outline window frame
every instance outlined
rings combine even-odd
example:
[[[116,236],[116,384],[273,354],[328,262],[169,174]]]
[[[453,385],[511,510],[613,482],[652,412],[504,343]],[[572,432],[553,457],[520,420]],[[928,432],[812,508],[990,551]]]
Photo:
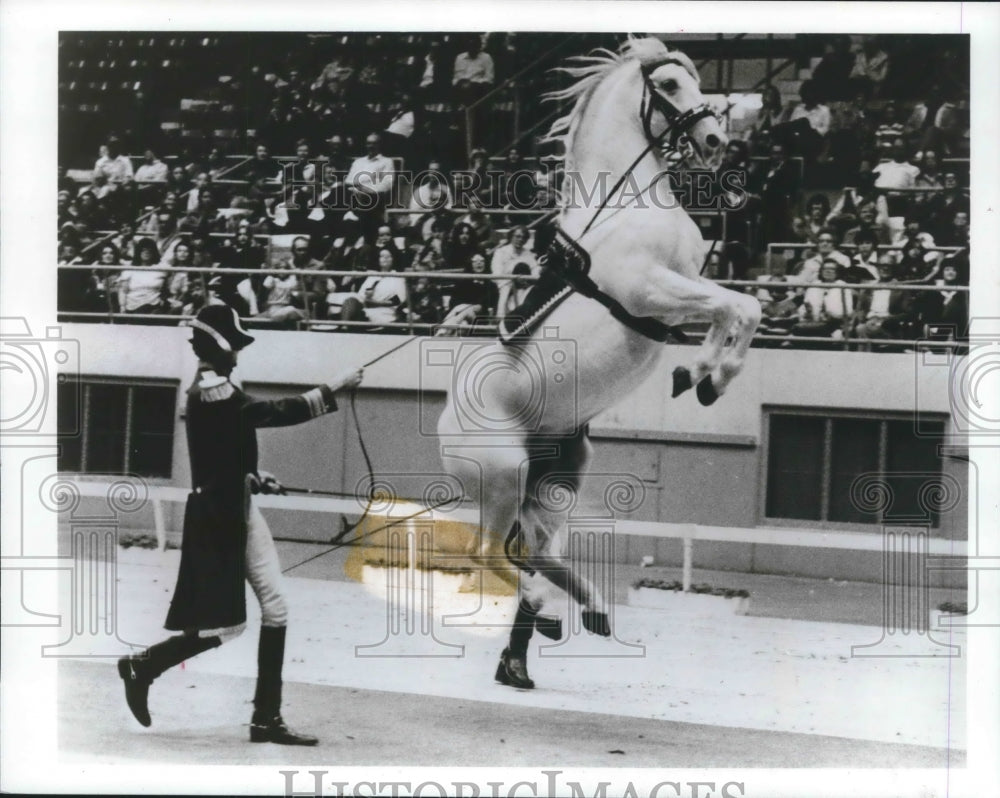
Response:
[[[884,474],[888,457],[888,421],[914,421],[914,413],[905,411],[885,411],[850,408],[763,405],[762,410],[759,473],[756,521],[759,526],[794,528],[813,528],[818,530],[868,532],[880,532],[886,525],[896,529],[941,529],[941,515],[935,524],[921,525],[877,521],[870,523],[851,521],[835,521],[825,518],[829,513],[829,498],[832,470],[832,437],[833,421],[841,419],[855,419],[879,422],[878,470]],[[767,497],[771,440],[771,418],[776,415],[797,416],[824,420],[824,431],[820,519],[798,519],[767,516]],[[946,443],[951,427],[950,415],[943,413],[921,414],[929,420],[940,420],[944,425],[938,445]],[[946,473],[946,454],[939,453],[941,473]]]
[[[166,378],[120,377],[81,374],[72,376],[78,385],[79,412],[80,468],[73,471],[60,471],[83,479],[128,474],[135,474],[148,483],[154,485],[172,485],[175,474],[177,428],[182,410],[178,405],[181,385],[180,380]],[[134,430],[135,388],[172,388],[174,392],[174,410],[172,414],[173,427],[168,475],[164,476],[141,475],[131,470],[131,440]],[[90,390],[91,385],[110,385],[126,389],[125,404],[126,417],[123,433],[123,468],[121,472],[87,471],[88,449],[90,430],[89,416]],[[57,442],[62,439],[57,433]]]

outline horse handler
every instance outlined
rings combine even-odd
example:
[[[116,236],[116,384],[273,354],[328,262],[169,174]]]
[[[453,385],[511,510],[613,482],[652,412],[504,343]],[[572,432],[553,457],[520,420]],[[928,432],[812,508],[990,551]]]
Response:
[[[258,674],[250,732],[250,742],[270,742],[287,745],[316,745],[316,737],[294,732],[285,725],[280,712],[287,613],[279,561],[271,533],[251,494],[281,492],[281,486],[272,476],[258,472],[256,428],[294,425],[337,410],[334,392],[361,384],[362,370],[351,370],[328,385],[319,386],[295,398],[272,401],[254,400],[229,381],[239,352],[255,340],[242,328],[236,312],[225,304],[204,307],[193,321],[192,349],[199,360],[196,381],[188,391],[186,422],[193,488],[186,505],[180,570],[164,628],[180,632],[138,654],[118,660],[118,672],[124,682],[126,702],[140,725],[152,725],[147,703],[150,684],[167,669],[243,633],[246,623],[245,581],[249,582],[260,605],[262,620],[258,651]]]

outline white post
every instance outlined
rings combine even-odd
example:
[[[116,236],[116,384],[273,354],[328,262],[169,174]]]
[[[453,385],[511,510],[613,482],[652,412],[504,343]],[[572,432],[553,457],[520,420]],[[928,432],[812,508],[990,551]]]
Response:
[[[162,503],[160,499],[154,495],[152,503],[153,507],[154,521],[158,547],[158,551],[162,552],[165,551],[166,541],[166,534]]]
[[[693,538],[689,535],[684,535],[683,540],[682,582],[682,587],[684,592],[689,592],[691,588],[691,577],[693,549]]]

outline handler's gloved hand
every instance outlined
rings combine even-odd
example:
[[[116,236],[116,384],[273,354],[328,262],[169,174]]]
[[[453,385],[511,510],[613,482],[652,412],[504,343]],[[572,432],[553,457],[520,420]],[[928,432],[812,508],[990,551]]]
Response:
[[[285,490],[280,482],[274,475],[264,471],[261,471],[255,475],[251,474],[249,481],[251,493],[255,494],[278,495],[285,495]]]

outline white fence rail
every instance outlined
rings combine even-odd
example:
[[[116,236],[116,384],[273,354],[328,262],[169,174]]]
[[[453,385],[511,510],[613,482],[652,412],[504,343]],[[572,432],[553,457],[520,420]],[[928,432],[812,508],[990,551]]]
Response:
[[[683,547],[682,573],[684,590],[690,589],[695,541],[735,543],[873,552],[884,552],[885,542],[882,534],[873,533],[792,528],[760,527],[744,528],[627,520],[614,521],[614,534],[681,540]],[[261,495],[254,499],[259,508],[267,508],[360,516],[365,509],[361,498],[305,495]],[[373,509],[368,512],[369,518],[385,518],[387,522],[405,519],[429,521],[455,521],[475,524],[479,519],[478,511],[471,507],[446,511],[431,509],[409,500],[401,499],[393,502],[391,508]],[[159,550],[165,549],[167,532],[163,507],[167,503],[184,503],[189,493],[188,489],[178,487],[147,485],[147,501],[151,503]],[[942,538],[928,538],[924,543],[924,552],[929,556],[965,557],[967,551],[966,542]],[[103,498],[115,482],[82,478],[73,480],[82,497]]]

